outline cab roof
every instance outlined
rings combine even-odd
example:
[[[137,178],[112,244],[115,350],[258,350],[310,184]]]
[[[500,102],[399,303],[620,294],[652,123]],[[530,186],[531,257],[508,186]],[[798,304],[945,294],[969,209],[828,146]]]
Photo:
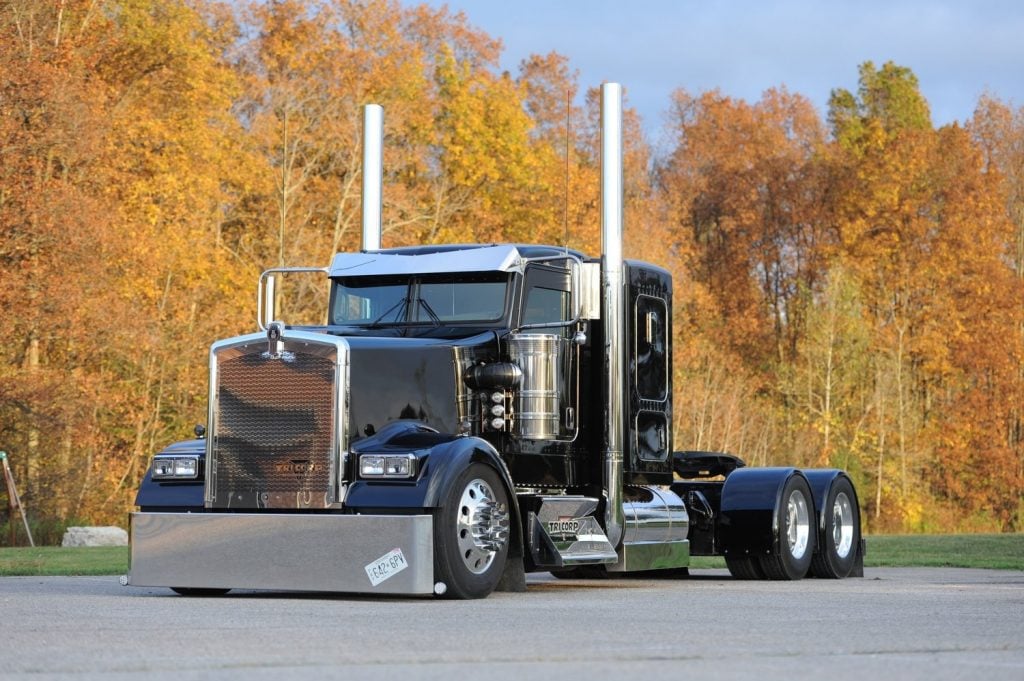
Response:
[[[436,274],[466,272],[523,272],[526,264],[530,260],[555,258],[566,255],[583,260],[587,259],[585,255],[577,251],[560,247],[517,244],[492,244],[488,245],[442,245],[416,246],[349,253],[339,253],[333,259],[329,273],[330,277],[417,274]]]

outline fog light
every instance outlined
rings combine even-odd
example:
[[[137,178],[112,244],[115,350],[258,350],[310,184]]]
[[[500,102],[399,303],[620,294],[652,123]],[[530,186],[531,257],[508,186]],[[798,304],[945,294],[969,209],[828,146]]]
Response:
[[[505,406],[498,404],[491,407],[491,413],[493,416],[500,417],[504,416],[505,410]]]
[[[505,400],[505,396],[504,392],[496,391],[491,396],[491,401],[496,404],[502,404]]]
[[[491,420],[491,426],[496,430],[500,430],[504,429],[505,425],[505,418],[497,417]]]
[[[360,457],[360,476],[375,476],[379,477],[385,475],[385,457],[373,455],[365,455]]]

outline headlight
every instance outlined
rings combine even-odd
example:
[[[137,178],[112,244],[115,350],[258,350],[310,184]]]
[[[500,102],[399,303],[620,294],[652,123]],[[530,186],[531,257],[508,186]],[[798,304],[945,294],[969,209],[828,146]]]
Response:
[[[385,457],[381,456],[367,456],[365,455],[360,457],[360,475],[364,477],[380,477],[384,476]]]
[[[199,455],[186,455],[184,456],[160,456],[154,457],[152,465],[152,479],[157,480],[194,480],[199,478]]]
[[[370,478],[412,478],[416,473],[417,457],[411,453],[403,455],[361,455],[359,461],[359,471],[361,477]]]

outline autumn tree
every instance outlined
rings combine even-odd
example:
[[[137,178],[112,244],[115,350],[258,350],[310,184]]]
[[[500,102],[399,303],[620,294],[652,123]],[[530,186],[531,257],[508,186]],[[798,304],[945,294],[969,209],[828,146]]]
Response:
[[[26,453],[26,503],[53,504],[43,515],[121,518],[149,456],[157,444],[182,436],[184,422],[201,419],[205,376],[202,367],[208,339],[231,327],[242,307],[234,257],[217,248],[216,233],[231,200],[230,183],[244,174],[244,156],[236,153],[238,123],[231,115],[233,76],[220,62],[220,54],[231,37],[220,32],[216,19],[182,3],[125,2],[107,5],[83,2],[8,4],[2,17],[5,93],[2,125],[6,154],[0,196],[4,196],[4,306],[18,322],[24,344],[4,359],[2,374],[14,389],[3,392],[3,409],[11,418],[11,451]]]
[[[107,89],[92,73],[105,19],[92,2],[68,2],[57,4],[27,1],[6,3],[0,10],[0,174],[0,304],[8,324],[8,340],[0,354],[0,431],[23,486],[25,504],[34,504],[55,495],[65,500],[75,498],[74,474],[80,467],[74,457],[78,444],[92,445],[88,423],[93,408],[86,405],[101,392],[81,368],[97,352],[85,331],[104,318],[91,303],[102,289],[92,274],[97,267],[97,243],[103,243],[103,217],[110,206],[96,177],[102,165],[104,118]],[[66,500],[58,510],[68,512]]]
[[[983,174],[980,157],[958,125],[934,131],[912,71],[889,63],[876,70],[870,62],[862,66],[858,96],[841,90],[833,93],[829,117],[836,143],[834,180],[839,190],[834,204],[841,259],[860,282],[874,337],[878,413],[887,416],[878,422],[874,514],[899,519],[904,529],[927,524],[928,484],[942,497],[956,502],[968,514],[980,514],[988,504],[933,477],[934,471],[954,469],[961,475],[974,475],[976,464],[954,459],[970,450],[933,444],[954,423],[968,428],[962,406],[968,401],[979,407],[987,390],[976,391],[1004,371],[1011,354],[974,351],[960,355],[960,342],[978,337],[961,329],[980,329],[990,324],[979,316],[979,300],[1001,309],[995,324],[1006,324],[1016,316],[1011,303],[1014,294],[1004,259],[1009,236],[1005,211],[999,203],[998,186]],[[996,429],[988,428],[987,458],[1006,459],[991,448],[1001,439]],[[1003,527],[1011,516],[1003,508],[995,514]],[[951,421],[952,412],[962,416]]]
[[[691,233],[698,249],[697,275],[715,298],[726,342],[737,351],[766,362],[783,360],[792,354],[801,311],[801,291],[813,290],[820,280],[819,242],[824,238],[816,160],[825,139],[815,112],[805,98],[773,89],[754,106],[711,92],[695,97],[678,90],[673,98],[673,122],[679,142],[659,173],[661,188],[674,199],[677,228]],[[770,314],[765,316],[763,304],[767,304]]]
[[[983,172],[1000,180],[1007,212],[1014,233],[1011,251],[1014,272],[1019,284],[1024,280],[1024,108],[1015,108],[990,95],[983,95],[969,125],[969,130],[979,146],[982,154]],[[1024,480],[1024,362],[1020,359],[1024,353],[1024,324],[1018,328],[1014,341],[1017,371],[1007,401],[1013,411],[1008,423],[1007,444],[1016,452],[1018,477]],[[1018,505],[1015,528],[1019,529],[1024,520],[1024,502],[1020,499],[1024,492],[1019,488],[1017,493]]]

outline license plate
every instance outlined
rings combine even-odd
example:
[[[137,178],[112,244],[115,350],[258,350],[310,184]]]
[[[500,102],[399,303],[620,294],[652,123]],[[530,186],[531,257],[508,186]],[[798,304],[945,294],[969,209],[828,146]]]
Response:
[[[405,558],[400,548],[396,548],[364,567],[372,586],[376,586],[408,567],[408,563]]]

